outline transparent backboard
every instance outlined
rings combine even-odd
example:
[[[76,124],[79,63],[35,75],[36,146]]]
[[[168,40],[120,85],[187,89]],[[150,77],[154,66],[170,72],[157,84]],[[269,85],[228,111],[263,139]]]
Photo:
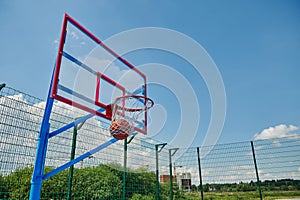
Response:
[[[102,118],[107,120],[111,120],[110,106],[117,97],[131,94],[147,96],[146,87],[146,76],[133,65],[107,46],[99,39],[69,16],[65,13],[59,45],[57,58],[53,78],[51,93],[51,97],[57,100],[85,111],[97,115]],[[133,128],[137,131],[147,135],[147,111],[139,119],[139,127]]]

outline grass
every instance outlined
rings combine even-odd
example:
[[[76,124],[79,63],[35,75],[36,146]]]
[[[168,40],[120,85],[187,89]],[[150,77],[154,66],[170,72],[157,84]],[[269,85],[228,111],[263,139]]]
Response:
[[[258,192],[224,192],[220,193],[212,192],[206,192],[208,193],[204,193],[204,199],[207,200],[258,200],[260,199],[259,194]],[[264,191],[262,192],[263,198],[265,200],[271,200],[291,198],[300,198],[300,191]],[[189,200],[197,199],[201,199],[201,197],[200,193],[187,193],[185,197]]]

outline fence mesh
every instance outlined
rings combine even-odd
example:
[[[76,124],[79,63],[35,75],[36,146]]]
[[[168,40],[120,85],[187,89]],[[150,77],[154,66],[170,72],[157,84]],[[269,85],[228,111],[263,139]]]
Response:
[[[264,198],[270,199],[275,192],[283,197],[292,196],[300,196],[300,136],[294,135],[293,137],[268,140],[257,140],[253,142],[253,149],[250,141],[230,144],[221,144],[213,146],[182,148],[178,149],[167,145],[156,153],[156,146],[162,142],[137,138],[120,141],[85,159],[74,165],[73,174],[70,169],[65,170],[43,182],[41,199],[156,199],[201,199],[204,195],[204,199],[260,199],[259,191],[261,191]],[[37,140],[45,106],[45,101],[5,86],[0,92],[0,199],[29,199],[30,184],[37,144]],[[110,139],[108,130],[109,124],[97,118],[93,118],[78,126],[76,133],[75,158]],[[48,140],[49,141],[44,174],[62,165],[70,160],[72,156],[72,143],[74,147],[74,129],[72,128]],[[51,116],[51,132],[73,121],[86,113],[72,108],[56,101]],[[256,159],[258,177],[256,173],[254,155]]]

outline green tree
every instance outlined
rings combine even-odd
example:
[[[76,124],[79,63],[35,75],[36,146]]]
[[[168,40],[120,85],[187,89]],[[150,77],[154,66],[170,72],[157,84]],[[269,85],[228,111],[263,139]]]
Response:
[[[56,175],[44,181],[43,182],[41,194],[41,198],[48,199],[52,199],[65,198],[67,194],[67,189],[68,185],[67,185],[69,170],[64,170],[62,171]],[[45,172],[45,174],[55,169],[53,167],[45,167],[44,174]]]
[[[33,168],[31,167],[27,167],[23,169],[19,169],[5,177],[4,178],[4,182],[7,183],[6,188],[7,186],[7,191],[6,198],[15,199],[29,199],[30,187],[31,176]]]
[[[122,184],[121,180],[117,176],[112,173],[108,167],[101,165],[96,167],[89,167],[81,169],[74,169],[74,175],[73,180],[75,184],[73,184],[72,192],[74,191],[73,195],[78,199],[91,199],[89,200],[98,199],[119,199],[121,196],[122,188]]]
[[[152,196],[138,194],[134,194],[132,197],[132,198],[129,199],[131,200],[152,200],[156,199]]]
[[[193,184],[191,187],[191,191],[193,192],[197,192],[198,191],[198,187],[197,186]]]
[[[143,167],[142,167],[135,170],[128,169],[127,171],[126,182],[126,195],[129,199],[130,198],[135,194],[147,195],[151,195],[155,194],[155,180],[156,182],[155,174],[147,171],[149,170]]]
[[[160,186],[160,198],[163,200],[168,200],[170,196],[170,184],[169,182],[167,183],[161,183]],[[177,183],[173,183],[173,196],[174,194],[173,198],[176,199],[177,199],[181,200],[186,199],[186,192],[183,191],[179,189],[179,187]]]

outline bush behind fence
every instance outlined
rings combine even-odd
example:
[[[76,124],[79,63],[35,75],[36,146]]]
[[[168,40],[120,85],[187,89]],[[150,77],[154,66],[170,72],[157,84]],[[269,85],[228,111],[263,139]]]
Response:
[[[149,139],[135,138],[131,141],[120,141],[76,164],[72,175],[68,169],[47,180],[43,184],[41,199],[174,199],[189,199],[199,198],[203,195],[215,192],[240,192],[251,191],[255,192],[255,198],[259,198],[260,190],[264,196],[268,190],[295,191],[300,191],[300,136],[294,135],[293,137],[253,141],[253,147],[251,141],[202,147],[191,147],[186,149],[167,146],[156,152],[156,146],[162,142]],[[36,151],[38,134],[45,106],[45,101],[5,86],[0,92],[0,199],[28,199],[29,195],[31,175]],[[110,139],[108,131],[109,122],[99,121],[96,117],[89,120],[78,129],[76,143],[75,158]],[[74,129],[72,128],[50,139],[47,153],[45,173],[50,171],[69,161],[71,156]],[[77,118],[87,114],[56,101],[51,118],[51,132],[73,121]]]

